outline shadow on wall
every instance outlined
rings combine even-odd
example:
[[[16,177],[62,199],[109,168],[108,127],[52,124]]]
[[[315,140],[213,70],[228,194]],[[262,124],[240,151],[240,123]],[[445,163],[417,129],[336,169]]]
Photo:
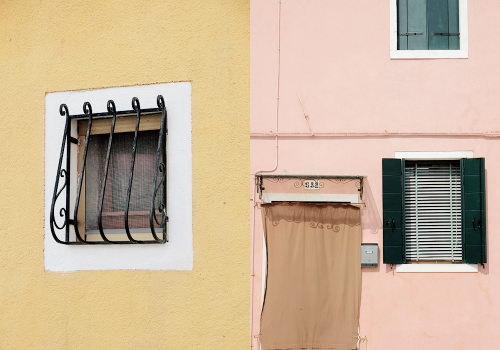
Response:
[[[363,202],[367,205],[364,207],[362,207],[361,213],[361,217],[362,229],[369,229],[371,234],[376,235],[374,234],[382,233],[383,226],[382,220],[379,214],[368,179],[364,177],[363,182]],[[361,272],[379,272],[380,270],[382,258],[381,255],[381,247],[379,247],[378,255],[379,259],[379,263],[377,267],[363,267]],[[370,240],[370,242],[364,242],[366,243],[370,243],[374,241]]]
[[[489,219],[490,214],[489,216],[490,211],[488,209],[488,171],[489,170],[485,169],[485,186],[484,191],[486,198],[486,258],[488,262],[490,261],[490,245],[491,247],[490,241],[490,237],[488,227],[489,227],[491,222]],[[486,264],[478,266],[478,272],[484,275],[489,275],[489,263]]]
[[[383,225],[381,217],[377,209],[377,207],[368,179],[364,177],[363,182],[363,201],[366,205],[362,210],[361,215],[362,229],[369,229],[372,234],[377,234],[379,231],[382,232]]]

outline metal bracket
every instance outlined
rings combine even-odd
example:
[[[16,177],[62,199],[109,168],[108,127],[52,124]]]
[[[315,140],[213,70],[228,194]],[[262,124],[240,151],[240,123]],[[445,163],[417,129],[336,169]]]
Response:
[[[423,32],[405,32],[403,33],[398,33],[399,36],[408,36],[419,35],[423,35]]]
[[[396,228],[396,225],[394,220],[394,216],[393,218],[392,216],[390,222],[389,219],[386,219],[385,224],[387,226],[391,226],[393,232]]]
[[[259,199],[262,199],[262,195],[264,189],[265,191],[265,187],[263,187],[263,180],[262,176],[256,176],[255,181],[256,181],[257,191],[259,195]]]
[[[362,201],[363,197],[363,178],[360,178],[360,188],[358,190],[360,193],[360,198]]]
[[[460,33],[447,33],[441,32],[438,32],[434,33],[434,35],[441,36],[460,36]]]

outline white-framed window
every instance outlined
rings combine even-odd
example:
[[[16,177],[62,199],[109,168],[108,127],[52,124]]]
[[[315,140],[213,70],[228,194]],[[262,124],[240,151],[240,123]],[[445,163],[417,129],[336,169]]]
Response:
[[[486,223],[484,158],[473,158],[472,152],[462,152],[396,152],[395,158],[383,160],[383,190],[384,264],[397,264],[397,272],[477,272],[477,263],[486,264]]]
[[[390,59],[423,59],[446,58],[468,58],[468,33],[467,0],[390,0]]]
[[[45,225],[44,256],[45,268],[52,271],[67,272],[81,270],[142,269],[153,270],[191,270],[193,263],[192,232],[192,165],[191,142],[191,84],[187,82],[163,84],[48,93],[46,99],[45,138]],[[168,125],[169,135],[166,140],[167,202],[169,220],[168,227],[169,240],[168,244],[88,245],[66,245],[57,243],[53,238],[50,226],[50,218],[52,195],[61,149],[61,142],[65,127],[66,118],[60,115],[59,108],[60,104],[66,104],[71,115],[82,113],[82,107],[85,102],[91,103],[94,114],[105,113],[108,100],[113,100],[117,110],[131,110],[131,100],[135,97],[140,101],[140,109],[152,109],[157,107],[157,98],[160,94],[163,98],[168,115]],[[142,141],[137,144],[137,178],[151,175],[146,170],[155,157],[157,141],[152,140],[148,146],[147,138],[154,137],[142,129],[139,133]],[[82,157],[81,139],[80,146],[71,147],[71,169],[77,174],[77,164]],[[127,183],[129,175],[127,170],[123,177],[108,175],[111,188],[116,188],[122,191],[128,186],[119,184],[121,180]],[[130,165],[130,152],[123,152],[123,158],[119,153],[112,162]],[[127,130],[121,130],[116,133],[116,148],[123,142],[128,143]],[[151,127],[156,116],[144,117],[144,126],[158,135],[158,126]],[[107,147],[101,145],[102,151],[98,147],[91,158],[104,160]],[[88,229],[96,225],[88,218],[82,226],[91,236],[93,232]],[[141,200],[136,199],[139,192],[133,189],[131,205],[138,205]],[[101,175],[103,169],[94,171],[87,164],[89,176]],[[79,135],[77,120],[72,123],[73,136]],[[131,206],[131,213],[139,218],[142,210]],[[70,209],[74,209],[74,200],[77,193],[70,193]],[[110,209],[105,215],[113,216],[122,213],[118,209],[114,212]],[[70,177],[72,188],[76,189],[77,176]],[[96,134],[93,143],[102,141]],[[100,186],[94,186],[97,194]],[[125,117],[122,124],[127,128]]]

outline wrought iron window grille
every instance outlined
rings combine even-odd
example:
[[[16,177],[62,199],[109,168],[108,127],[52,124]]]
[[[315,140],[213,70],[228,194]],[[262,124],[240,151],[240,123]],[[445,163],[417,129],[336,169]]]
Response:
[[[50,227],[54,240],[59,243],[67,245],[102,244],[161,244],[167,242],[167,225],[168,221],[166,201],[167,195],[166,137],[168,133],[167,126],[167,114],[164,100],[162,95],[157,95],[157,108],[141,109],[139,99],[135,97],[132,100],[132,110],[122,111],[117,111],[113,100],[107,101],[107,112],[93,114],[91,105],[88,101],[83,104],[83,115],[70,115],[66,104],[61,104],[59,110],[60,115],[66,118],[64,132],[50,212]],[[103,213],[103,205],[110,159],[117,117],[133,116],[136,115],[136,119],[128,181],[124,218],[124,232],[129,240],[113,240],[108,238],[104,232],[102,219]],[[153,183],[151,190],[151,203],[149,213],[149,227],[152,239],[138,239],[133,237],[129,225],[129,216],[131,195],[141,115],[149,115],[161,113],[161,120],[160,124]],[[84,179],[87,155],[93,120],[111,117],[111,125],[104,169],[99,196],[98,211],[98,229],[102,241],[90,241],[79,230],[77,216],[80,204],[83,179]],[[71,135],[71,125],[73,120],[88,120],[83,149],[83,155],[76,185],[76,198],[73,211],[73,217],[70,219],[71,177],[71,144],[78,144],[78,139]],[[57,203],[63,202],[59,210],[57,220],[55,215]],[[70,226],[73,226],[75,239],[70,239]],[[155,202],[160,195],[159,205],[155,209]],[[158,218],[157,211],[161,212],[161,218]],[[64,157],[66,162],[63,167]],[[66,195],[61,197],[62,192]],[[64,233],[64,238],[60,238]],[[63,182],[60,187],[61,179]]]

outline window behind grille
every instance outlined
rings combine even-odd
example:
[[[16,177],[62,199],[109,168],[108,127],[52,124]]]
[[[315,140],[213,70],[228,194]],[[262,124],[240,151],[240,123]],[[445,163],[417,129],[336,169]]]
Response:
[[[107,112],[93,114],[90,102],[85,102],[83,106],[84,115],[70,115],[66,104],[61,104],[59,110],[60,115],[65,117],[66,121],[50,214],[50,227],[52,235],[57,243],[69,245],[92,244],[143,244],[164,243],[168,241],[166,229],[168,219],[166,202],[167,176],[166,155],[167,115],[163,96],[157,95],[157,108],[141,109],[138,97],[132,97],[132,110],[124,111],[117,111],[113,99],[107,102]],[[79,169],[76,175],[76,191],[72,192],[72,182],[71,169],[75,166]],[[73,145],[78,145],[75,163],[71,158]],[[76,126],[79,138],[72,137],[72,129]],[[109,233],[119,233],[111,239],[105,235]],[[60,239],[57,232],[64,233],[64,239]],[[147,222],[147,208],[149,208],[149,226]],[[151,186],[148,195],[147,185]],[[60,221],[56,221],[56,212]],[[61,207],[58,211],[56,205]]]
[[[405,165],[404,180],[405,202],[406,258],[413,261],[443,261],[462,262],[462,236],[461,224],[462,220],[461,203],[461,188],[460,165],[459,161],[429,162],[413,162],[407,161]]]
[[[130,167],[132,158],[131,153],[134,136],[134,132],[123,132],[114,134],[107,177],[102,216],[103,229],[109,233],[118,232],[123,233],[126,202]],[[149,228],[149,215],[154,177],[158,138],[158,129],[149,131],[140,131],[138,135],[132,186],[131,190],[128,222],[130,230],[145,229]],[[86,168],[85,223],[86,233],[98,233],[99,198],[105,166],[105,161],[109,138],[109,134],[90,135]],[[159,208],[161,201],[161,196],[156,196],[155,208]],[[163,184],[158,189],[159,193],[163,193]],[[157,209],[156,214],[161,217],[161,213]],[[155,222],[155,228],[160,228],[159,224]],[[160,162],[164,162],[161,156]]]

